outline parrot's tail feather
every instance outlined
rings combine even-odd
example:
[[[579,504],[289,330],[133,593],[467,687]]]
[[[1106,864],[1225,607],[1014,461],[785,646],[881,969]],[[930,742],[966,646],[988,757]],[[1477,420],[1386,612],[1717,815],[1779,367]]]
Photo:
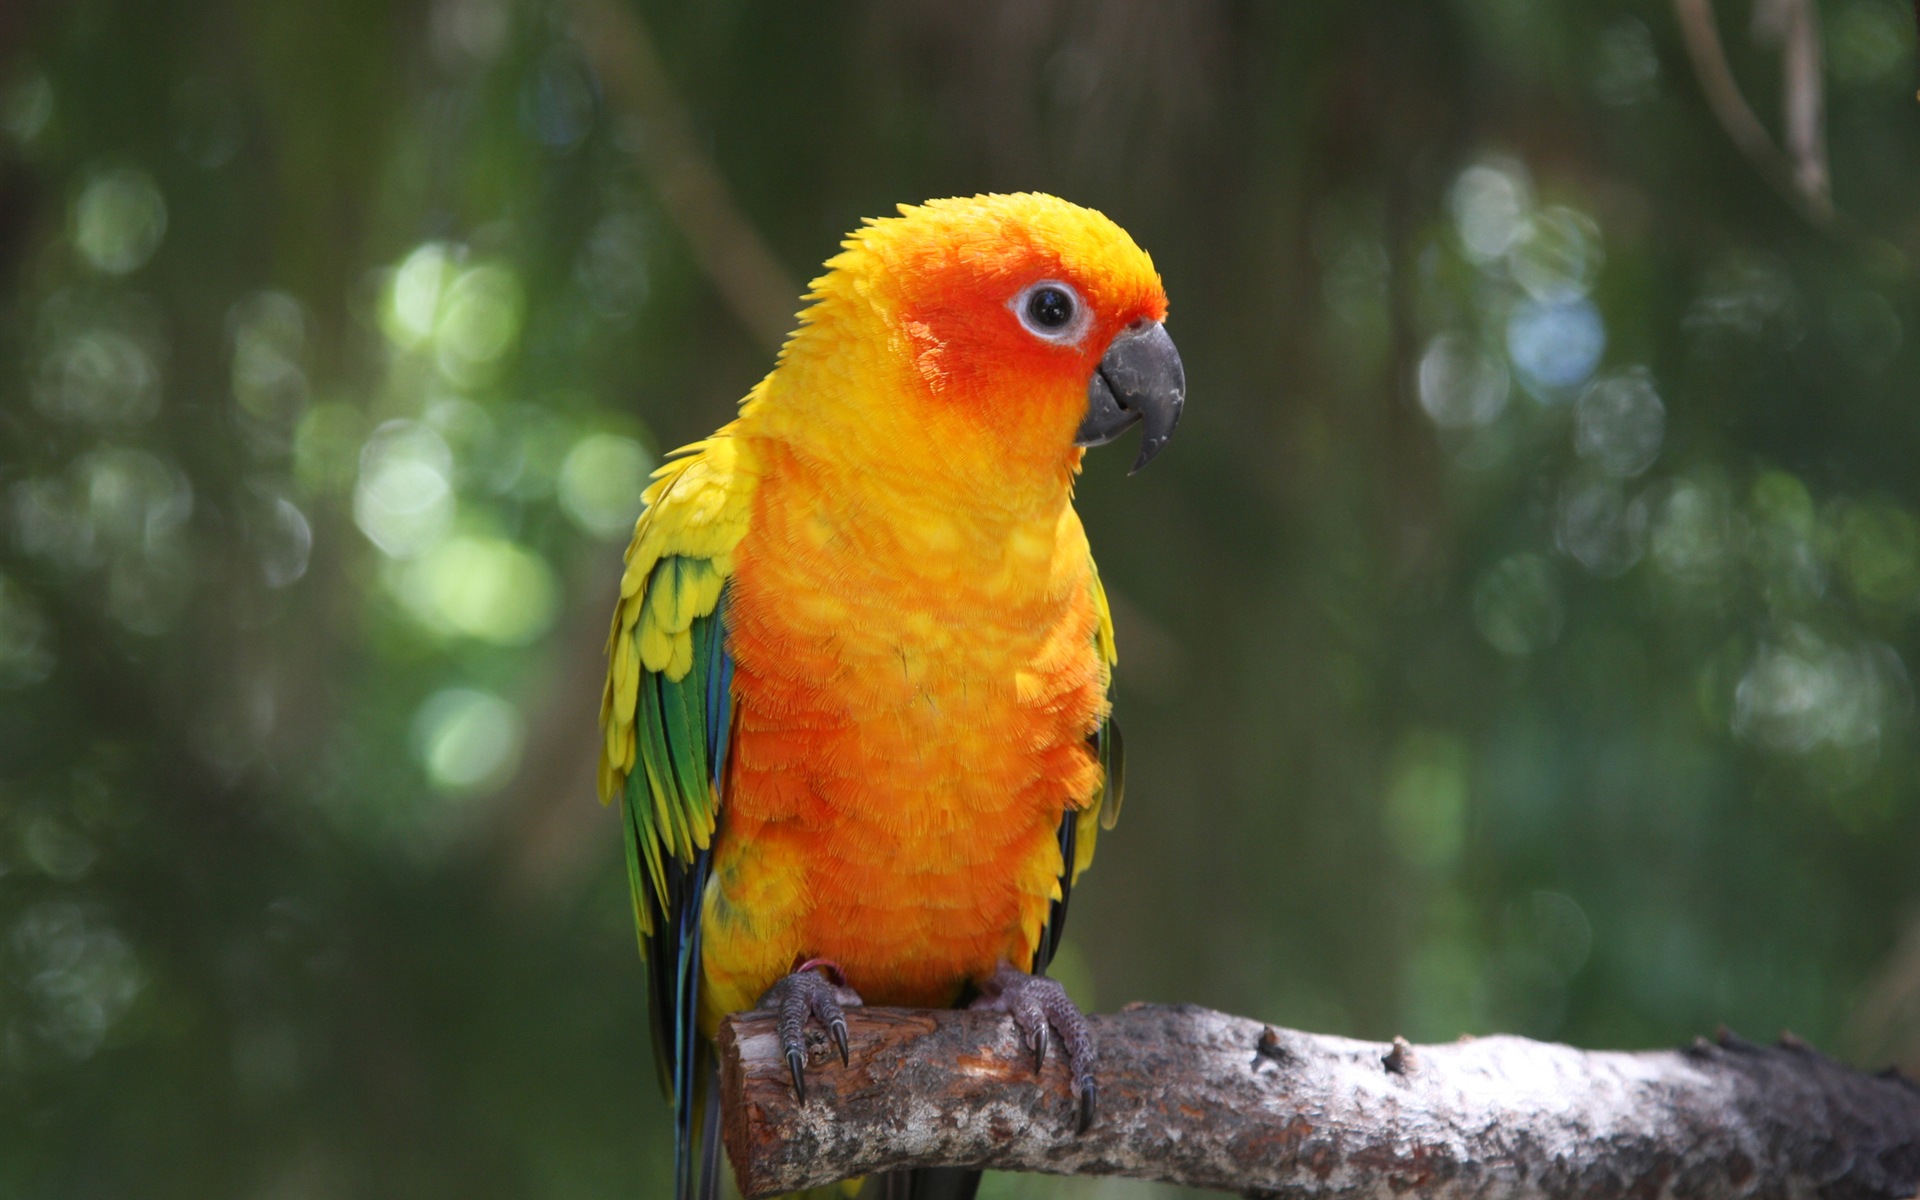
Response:
[[[702,1124],[698,1200],[720,1200],[722,1193],[720,1151],[719,1089],[717,1075],[717,1063],[709,1060],[706,1083],[706,1095]]]
[[[704,1172],[712,1176],[714,1191],[694,1175],[706,1158],[706,1140],[702,1140],[702,1163],[694,1162],[695,1136],[711,1139],[717,1148],[717,1061],[710,1046],[698,1035],[697,1020],[701,966],[701,944],[697,904],[680,905],[680,937],[674,981],[673,1026],[673,1101],[675,1124],[675,1200],[696,1200],[695,1186],[701,1187],[698,1198],[717,1196],[718,1172]],[[699,856],[690,873],[691,895],[703,893],[710,866],[710,855]],[[696,1113],[707,1119],[696,1123]]]
[[[867,1189],[862,1193],[862,1200],[974,1200],[983,1172],[962,1168],[922,1168],[869,1177]]]

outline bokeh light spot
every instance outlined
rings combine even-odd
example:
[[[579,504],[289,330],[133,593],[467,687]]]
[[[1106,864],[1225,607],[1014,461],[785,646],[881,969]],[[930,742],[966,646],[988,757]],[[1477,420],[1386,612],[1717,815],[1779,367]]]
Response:
[[[1618,577],[1637,563],[1644,553],[1649,509],[1643,497],[1628,498],[1616,482],[1606,479],[1577,476],[1563,487],[1556,507],[1555,532],[1557,546],[1597,576]]]
[[[1574,443],[1577,454],[1607,474],[1620,478],[1631,477],[1645,471],[1658,456],[1665,433],[1665,409],[1648,371],[1637,368],[1598,380],[1585,391],[1577,405]]]
[[[519,279],[513,271],[501,265],[483,265],[458,273],[447,289],[435,336],[440,368],[449,379],[465,384],[484,383],[500,360],[518,339],[525,304]]]
[[[238,302],[228,313],[228,331],[233,343],[232,386],[236,403],[252,417],[279,424],[292,424],[307,405],[310,388],[300,361],[307,337],[305,312],[297,300],[283,292],[264,291]]]
[[[495,420],[491,409],[461,395],[441,395],[429,403],[422,417],[423,423],[440,434],[449,446],[459,467],[457,478],[463,485],[479,473],[498,442]]]
[[[146,263],[161,244],[168,223],[165,201],[151,177],[138,169],[122,167],[98,172],[85,186],[73,206],[71,222],[75,245],[85,260],[98,270],[111,274],[128,274]]]
[[[1505,364],[1492,354],[1488,354],[1463,335],[1448,333],[1433,338],[1418,365],[1418,396],[1422,407],[1437,426],[1444,428],[1465,428],[1488,425],[1505,410],[1509,394],[1510,380]]]
[[[106,546],[118,552],[160,557],[178,550],[177,537],[193,511],[193,492],[189,480],[177,465],[145,449],[110,446],[91,451],[75,463],[75,473],[94,535]]]
[[[253,524],[250,532],[264,582],[271,588],[283,588],[296,582],[305,575],[309,564],[313,539],[310,523],[297,505],[283,497],[268,497],[264,512]]]
[[[1606,343],[1605,329],[1599,313],[1589,300],[1545,303],[1533,300],[1518,307],[1507,323],[1507,350],[1523,382],[1541,399],[1555,399],[1584,382],[1597,367]]]
[[[1483,264],[1500,258],[1525,231],[1526,219],[1533,203],[1531,185],[1524,168],[1516,162],[1503,160],[1475,165],[1462,172],[1451,189],[1450,202],[1456,228],[1468,257]]]
[[[426,344],[435,334],[443,294],[455,274],[455,249],[443,242],[428,242],[415,249],[393,273],[381,313],[383,329],[392,342],[406,348],[417,348]]]
[[[651,458],[636,440],[611,434],[595,433],[577,440],[560,467],[557,496],[563,509],[580,528],[593,536],[611,539],[630,533],[640,510],[640,494],[652,465]]]
[[[151,353],[135,338],[117,329],[101,327],[82,330],[60,342],[43,360],[33,392],[36,408],[51,417],[100,425],[130,425],[145,422],[156,414],[161,400],[161,372]]]
[[[433,695],[419,709],[413,724],[415,752],[431,784],[438,790],[453,793],[475,792],[496,786],[509,777],[519,762],[523,736],[522,720],[515,707],[492,693],[468,688],[448,688]]]
[[[1506,259],[1510,275],[1532,299],[1547,304],[1566,304],[1588,294],[1605,258],[1599,226],[1585,213],[1566,206],[1553,206],[1541,210],[1530,219],[1508,249]]]
[[[12,972],[23,981],[31,1006],[28,1013],[31,1034],[74,1060],[90,1059],[131,1006],[143,985],[136,957],[124,938],[82,906],[66,901],[46,901],[26,911],[14,925],[9,938]]]
[[[1681,480],[1664,497],[1650,537],[1651,550],[1659,567],[1680,586],[1705,598],[1720,596],[1726,572],[1732,567],[1737,553],[1734,502],[1726,486],[1717,477]]]
[[[488,381],[518,340],[524,317],[525,293],[517,272],[496,262],[463,268],[465,249],[442,242],[429,242],[415,249],[390,276],[381,310],[381,325],[391,343],[404,349],[431,353],[442,375],[457,385],[468,388]]]
[[[446,442],[435,430],[414,421],[395,420],[378,427],[362,451],[359,481],[354,494],[354,519],[361,530],[383,553],[396,558],[412,557],[438,543],[451,527],[457,505],[452,483],[453,459]]]
[[[1852,648],[1834,645],[1802,625],[1794,625],[1756,651],[1736,688],[1732,721],[1734,734],[1771,750],[1801,755],[1824,745],[1843,749],[1869,746],[1879,740],[1887,717],[1907,703],[1909,686],[1903,663],[1891,648],[1876,642],[1864,642]]]
[[[1877,603],[1908,608],[1920,606],[1920,524],[1911,513],[1888,501],[1854,505],[1845,511],[1839,522],[1839,553],[1850,584],[1857,595]]]
[[[1748,531],[1745,546],[1748,559],[1758,573],[1762,593],[1774,615],[1806,615],[1814,611],[1826,593],[1829,580],[1821,522],[1809,490],[1804,482],[1786,471],[1769,470],[1756,477],[1750,490]]]
[[[427,627],[444,634],[463,636],[500,645],[524,645],[550,629],[557,608],[558,588],[550,568],[538,554],[505,539],[464,535],[453,537],[407,564],[398,576],[398,594],[410,612]]]

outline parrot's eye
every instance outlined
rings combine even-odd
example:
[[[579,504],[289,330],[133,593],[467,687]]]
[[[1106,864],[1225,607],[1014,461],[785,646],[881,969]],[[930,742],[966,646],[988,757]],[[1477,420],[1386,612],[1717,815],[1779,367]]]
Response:
[[[1086,309],[1072,287],[1062,282],[1043,280],[1027,287],[1015,298],[1011,306],[1024,327],[1035,336],[1051,342],[1070,343],[1078,341],[1086,327]]]
[[[1028,300],[1027,313],[1034,323],[1051,330],[1062,328],[1071,320],[1074,309],[1071,298],[1063,289],[1055,287],[1045,287],[1035,291]]]

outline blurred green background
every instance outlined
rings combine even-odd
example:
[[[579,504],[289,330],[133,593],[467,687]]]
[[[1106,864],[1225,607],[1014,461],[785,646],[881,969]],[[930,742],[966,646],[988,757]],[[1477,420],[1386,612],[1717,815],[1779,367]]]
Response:
[[[669,1166],[614,823],[591,795],[600,650],[621,550],[657,456],[719,424],[763,371],[807,275],[857,220],[927,196],[1034,187],[1102,208],[1131,230],[1164,271],[1193,400],[1174,450],[1131,480],[1126,450],[1091,455],[1079,502],[1116,604],[1132,798],[1077,900],[1062,971],[1085,1004],[1189,1000],[1323,1032],[1436,1039],[1497,1029],[1597,1046],[1665,1046],[1725,1024],[1762,1039],[1785,1027],[1860,1063],[1920,1062],[1920,777],[1910,670],[1920,646],[1920,139],[1911,12],[1898,0],[1721,0],[1718,29],[1736,80],[1766,125],[1780,128],[1783,14],[1817,12],[1836,220],[1815,222],[1738,151],[1701,96],[1673,8],[1656,0],[1376,0],[1339,4],[1174,0],[675,4],[626,0],[16,0],[0,8],[0,1197],[595,1197],[662,1194]],[[989,1195],[1159,1196],[1147,1185],[1003,1178]]]

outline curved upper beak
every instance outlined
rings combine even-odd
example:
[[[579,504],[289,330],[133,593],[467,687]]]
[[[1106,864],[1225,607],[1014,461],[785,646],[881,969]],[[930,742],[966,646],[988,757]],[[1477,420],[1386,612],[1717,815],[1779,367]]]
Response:
[[[1142,319],[1115,336],[1088,384],[1088,409],[1075,437],[1076,446],[1095,446],[1111,441],[1137,422],[1143,425],[1142,447],[1129,473],[1139,471],[1166,446],[1179,420],[1185,400],[1184,368],[1177,350],[1161,323]]]

